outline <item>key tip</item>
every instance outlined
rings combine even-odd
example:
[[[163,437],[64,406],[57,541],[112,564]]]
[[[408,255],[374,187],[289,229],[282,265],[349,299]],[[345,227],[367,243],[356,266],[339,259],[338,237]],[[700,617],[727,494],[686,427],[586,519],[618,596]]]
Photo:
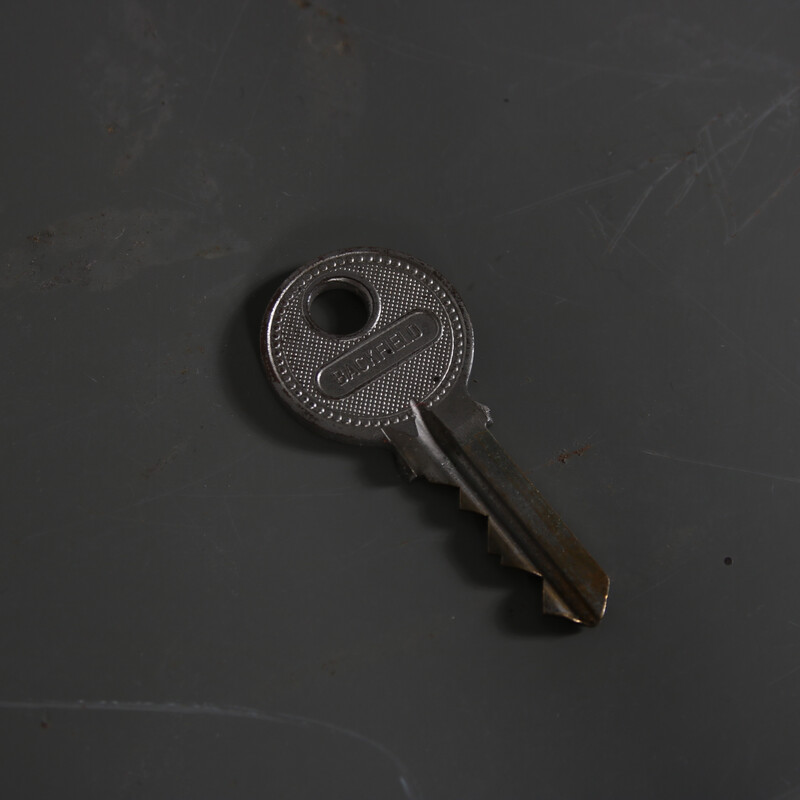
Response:
[[[610,583],[606,576],[603,588],[598,587],[600,591],[592,591],[590,597],[581,596],[580,608],[573,608],[560,596],[546,580],[543,585],[543,613],[560,616],[587,627],[593,627],[599,624],[605,614]]]

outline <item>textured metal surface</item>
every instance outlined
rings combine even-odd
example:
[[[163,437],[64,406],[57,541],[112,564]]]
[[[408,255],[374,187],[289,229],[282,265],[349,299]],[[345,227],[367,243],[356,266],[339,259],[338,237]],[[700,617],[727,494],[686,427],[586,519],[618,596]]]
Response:
[[[265,315],[261,333],[262,358],[278,392],[289,406],[321,431],[336,438],[363,443],[379,444],[387,442],[381,429],[411,420],[413,402],[438,403],[455,385],[468,379],[473,353],[472,326],[459,296],[442,275],[415,258],[375,248],[357,248],[324,256],[293,273],[278,291]],[[365,328],[352,337],[328,334],[311,323],[308,312],[309,299],[328,283],[338,284],[343,278],[357,283],[373,296],[370,318]],[[347,381],[359,387],[333,398],[320,387],[320,372],[340,372]],[[429,333],[423,321],[410,319],[410,314],[425,314],[439,329]]]

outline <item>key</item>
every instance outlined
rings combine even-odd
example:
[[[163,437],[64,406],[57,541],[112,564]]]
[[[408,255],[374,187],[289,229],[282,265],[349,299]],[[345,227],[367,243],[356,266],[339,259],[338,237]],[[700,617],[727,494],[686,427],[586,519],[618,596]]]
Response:
[[[423,476],[430,481],[459,487],[461,507],[488,516],[489,551],[500,555],[502,563],[542,576],[543,611],[589,626],[596,625],[604,616],[609,588],[609,578],[487,429],[492,420],[488,409],[470,398],[467,387],[473,359],[473,328],[461,298],[445,278],[426,264],[406,255],[375,248],[360,248],[329,254],[295,271],[281,286],[264,314],[260,338],[262,361],[276,391],[289,408],[319,433],[353,444],[390,446],[407,477]],[[336,318],[336,302],[359,313]]]

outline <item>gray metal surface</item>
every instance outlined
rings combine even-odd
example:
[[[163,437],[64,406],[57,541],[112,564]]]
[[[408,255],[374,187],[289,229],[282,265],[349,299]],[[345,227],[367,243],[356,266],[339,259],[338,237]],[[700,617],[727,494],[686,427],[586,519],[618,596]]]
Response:
[[[8,797],[567,798],[794,798],[800,794],[800,590],[799,334],[800,94],[797,3],[492,3],[150,2],[138,0],[60,4],[43,0],[7,8],[0,36],[4,56],[2,222],[2,531],[0,535],[0,784]],[[379,243],[435,263],[459,288],[479,335],[472,389],[497,415],[494,432],[577,531],[592,531],[593,551],[614,580],[611,608],[601,627],[585,631],[529,613],[539,594],[534,581],[486,556],[483,520],[464,514],[454,527],[454,490],[417,482],[401,489],[387,453],[326,442],[294,423],[266,385],[258,355],[259,318],[283,275],[321,253],[358,241]]]

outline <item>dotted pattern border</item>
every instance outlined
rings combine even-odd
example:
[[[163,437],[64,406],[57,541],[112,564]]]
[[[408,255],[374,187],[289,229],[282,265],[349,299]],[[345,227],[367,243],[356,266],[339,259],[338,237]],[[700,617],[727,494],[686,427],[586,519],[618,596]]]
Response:
[[[428,403],[436,403],[447,394],[460,374],[464,361],[465,350],[464,331],[460,310],[449,293],[424,270],[410,264],[403,259],[363,254],[336,258],[318,265],[307,273],[300,282],[293,287],[293,294],[303,290],[313,281],[325,272],[361,263],[383,264],[400,268],[430,287],[435,295],[440,300],[451,323],[454,342],[454,357],[445,378],[436,388],[436,393],[428,399]],[[389,416],[356,418],[325,406],[299,386],[293,375],[281,349],[282,339],[282,319],[287,309],[283,306],[273,321],[269,345],[280,380],[287,390],[313,413],[334,422],[359,428],[383,427],[408,421],[412,416],[407,412]]]

